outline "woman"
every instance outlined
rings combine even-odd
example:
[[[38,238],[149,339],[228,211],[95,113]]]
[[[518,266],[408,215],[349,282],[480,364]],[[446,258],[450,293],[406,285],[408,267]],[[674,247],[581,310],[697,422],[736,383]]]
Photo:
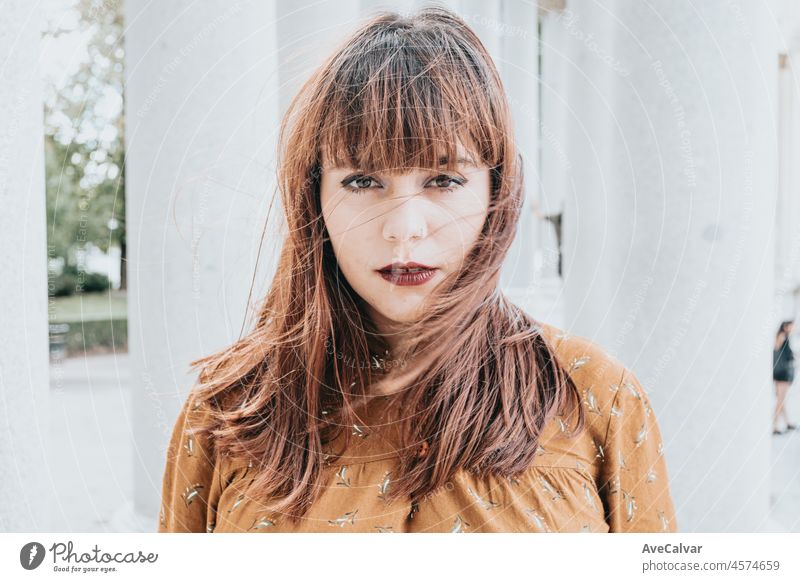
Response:
[[[199,382],[185,403],[169,444],[159,531],[272,532],[327,531],[416,532],[677,531],[660,432],[646,393],[634,375],[599,347],[534,319],[506,299],[498,287],[499,273],[516,228],[522,200],[521,175],[508,106],[497,71],[483,45],[461,19],[442,9],[427,9],[411,17],[383,13],[362,27],[317,70],[290,106],[282,126],[279,183],[288,229],[275,278],[251,333],[224,351],[193,362],[200,369]]]
[[[794,326],[793,321],[783,321],[780,326],[776,336],[773,355],[773,377],[775,384],[777,399],[773,422],[773,435],[779,435],[785,432],[778,429],[779,418],[783,415],[787,431],[796,429],[796,425],[790,422],[785,405],[787,393],[794,379],[794,355],[789,342],[789,337],[793,331]]]

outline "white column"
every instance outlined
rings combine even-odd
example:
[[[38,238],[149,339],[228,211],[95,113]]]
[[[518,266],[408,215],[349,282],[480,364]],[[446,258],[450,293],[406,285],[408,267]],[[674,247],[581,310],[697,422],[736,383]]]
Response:
[[[0,495],[0,532],[48,531],[47,510],[53,491],[47,468],[45,453],[49,436],[48,421],[47,264],[45,210],[43,122],[43,104],[38,62],[40,51],[42,18],[40,5],[22,0],[4,1],[0,25],[0,194],[0,271],[3,275],[0,291],[2,307],[2,332],[0,336]]]
[[[538,227],[532,211],[532,201],[537,198],[540,186],[539,163],[539,67],[538,8],[534,2],[503,1],[500,24],[497,28],[500,39],[500,56],[496,59],[511,108],[514,124],[515,141],[522,156],[525,188],[525,197],[516,236],[503,267],[502,278],[511,298],[519,302],[520,306],[535,314],[534,306],[536,299],[534,282]]]
[[[795,297],[794,290],[798,282],[798,255],[800,243],[798,214],[797,167],[797,106],[798,97],[793,58],[784,52],[779,60],[779,79],[777,97],[778,169],[775,232],[775,274],[776,328],[780,321],[791,319],[795,316]]]
[[[791,97],[786,119],[779,119],[779,128],[787,123],[790,136],[787,151],[782,154],[782,161],[789,169],[785,191],[779,194],[785,201],[784,208],[778,208],[779,215],[783,210],[789,217],[789,242],[782,250],[787,256],[783,271],[779,273],[778,280],[783,279],[787,284],[779,283],[778,290],[781,294],[776,300],[783,308],[779,314],[780,318],[792,319],[800,317],[800,165],[796,162],[800,154],[800,47],[797,46],[798,40],[796,35],[787,59],[787,75],[789,79]],[[795,6],[795,26],[800,28],[800,10]]]
[[[564,280],[563,305],[563,326],[584,330],[596,330],[605,316],[605,310],[592,303],[588,291],[607,297],[611,295],[609,288],[616,288],[618,284],[609,273],[613,272],[615,257],[608,247],[614,225],[612,218],[615,214],[615,197],[609,183],[610,136],[615,114],[611,109],[611,91],[615,84],[624,83],[630,73],[621,65],[608,59],[613,49],[613,21],[609,18],[605,8],[594,2],[578,1],[569,3],[566,9],[549,17],[553,20],[551,35],[567,39],[560,47],[566,78],[563,85],[566,114],[565,146],[568,168],[563,184],[563,276]]]
[[[280,112],[284,111],[297,91],[335,47],[356,31],[362,20],[359,0],[326,0],[322,2],[318,0],[305,0],[293,1],[281,0],[277,5],[277,17],[280,25],[277,29],[280,88]]]
[[[573,332],[596,339],[636,372],[649,392],[660,421],[681,531],[754,531],[768,527],[772,388],[771,375],[773,243],[777,59],[769,11],[763,2],[710,0],[661,4],[624,0],[602,3],[585,0],[568,3],[580,18],[572,29],[575,47],[591,68],[576,69],[575,74],[601,76],[610,87],[608,102],[594,109],[606,118],[601,127],[583,125],[574,134],[584,132],[600,156],[572,159],[574,167],[602,160],[597,182],[577,181],[574,202],[567,210],[567,323]],[[585,118],[576,111],[576,123]]]
[[[506,4],[505,0],[490,2],[479,0],[460,0],[458,10],[460,15],[474,31],[497,64],[498,68],[502,68],[501,62],[504,57],[502,33],[504,4]]]
[[[778,50],[781,54],[779,74],[778,115],[779,154],[777,215],[776,219],[775,304],[774,325],[776,329],[780,321],[800,317],[800,166],[797,162],[797,157],[800,153],[800,4],[791,0],[770,0],[770,7],[780,28],[778,39]]]
[[[271,230],[262,249],[262,269],[253,277],[264,221],[274,189],[275,141],[278,123],[278,81],[275,7],[269,3],[230,3],[223,0],[160,3],[132,0],[126,2],[126,87],[127,213],[129,264],[129,342],[134,406],[135,512],[142,517],[139,527],[151,531],[156,527],[165,449],[179,406],[197,375],[188,373],[189,361],[227,346],[240,337],[251,282],[255,281],[251,302],[261,299],[270,280],[277,247]]]

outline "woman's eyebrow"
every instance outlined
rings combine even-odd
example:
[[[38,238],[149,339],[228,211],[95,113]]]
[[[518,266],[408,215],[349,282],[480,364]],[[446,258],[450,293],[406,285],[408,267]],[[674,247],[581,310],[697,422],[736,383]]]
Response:
[[[456,164],[463,165],[476,166],[475,162],[471,158],[461,157],[456,158]],[[448,156],[442,156],[439,160],[439,164],[443,166],[447,165],[448,161]]]

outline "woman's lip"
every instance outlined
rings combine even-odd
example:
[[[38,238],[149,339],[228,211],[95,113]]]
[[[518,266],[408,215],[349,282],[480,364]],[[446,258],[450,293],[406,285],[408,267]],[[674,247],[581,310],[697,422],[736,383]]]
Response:
[[[378,273],[383,279],[397,286],[410,286],[423,285],[433,278],[437,270],[436,268],[428,268],[417,271],[406,272],[402,271],[389,271],[379,270]]]
[[[416,268],[429,269],[435,269],[435,267],[411,261],[404,263],[398,262],[394,262],[390,264],[385,265],[377,270],[382,271],[389,271],[393,269],[395,270]]]

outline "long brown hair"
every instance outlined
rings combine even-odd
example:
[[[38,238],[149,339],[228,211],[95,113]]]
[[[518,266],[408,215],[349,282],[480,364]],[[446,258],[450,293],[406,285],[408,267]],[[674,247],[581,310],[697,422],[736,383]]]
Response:
[[[511,118],[502,83],[487,50],[462,19],[442,8],[427,8],[410,17],[383,12],[366,23],[321,65],[292,101],[281,126],[278,184],[288,227],[276,274],[252,330],[228,349],[192,362],[201,369],[195,395],[211,404],[211,421],[200,429],[211,431],[218,452],[252,462],[256,475],[247,491],[272,509],[299,520],[324,486],[324,445],[358,421],[356,406],[373,396],[368,389],[376,380],[395,374],[404,381],[396,403],[404,414],[398,475],[385,497],[418,499],[442,486],[460,469],[509,477],[524,470],[533,460],[544,424],[572,403],[579,416],[570,437],[585,429],[579,393],[542,335],[540,324],[505,297],[499,288],[499,272],[516,230],[523,197],[521,165],[514,141]],[[410,326],[413,339],[393,361],[405,362],[423,355],[428,364],[412,373],[398,367],[371,365],[389,346],[367,314],[363,302],[338,269],[321,212],[319,188],[322,156],[363,170],[438,167],[442,154],[454,165],[458,143],[491,169],[491,198],[486,223],[459,272],[449,275],[427,299],[422,317]],[[427,455],[416,454],[424,441]]]

